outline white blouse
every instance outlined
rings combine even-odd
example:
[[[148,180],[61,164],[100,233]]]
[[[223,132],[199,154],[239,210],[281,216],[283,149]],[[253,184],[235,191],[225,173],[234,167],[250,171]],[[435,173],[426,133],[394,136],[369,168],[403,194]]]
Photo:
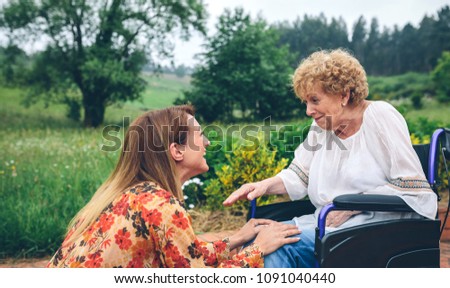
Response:
[[[292,200],[301,199],[308,195],[310,200],[317,209],[315,215],[307,215],[294,219],[300,228],[307,226],[315,227],[317,215],[322,207],[332,202],[335,197],[344,194],[372,194],[399,195],[416,213],[434,220],[437,210],[437,197],[432,191],[424,175],[419,159],[412,146],[406,122],[402,116],[393,106],[386,102],[371,102],[364,112],[362,125],[357,133],[344,140],[339,138],[331,131],[322,130],[314,121],[306,139],[295,151],[295,157],[288,168],[280,172],[277,176],[281,178],[289,195]],[[378,221],[386,219],[411,218],[420,217],[414,213],[376,212],[367,212],[355,216],[338,228],[343,228],[365,223]]]

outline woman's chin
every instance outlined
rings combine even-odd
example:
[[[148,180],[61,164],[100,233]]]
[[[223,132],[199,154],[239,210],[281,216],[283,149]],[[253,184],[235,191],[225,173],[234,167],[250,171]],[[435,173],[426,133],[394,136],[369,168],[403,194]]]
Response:
[[[323,130],[331,130],[330,128],[332,127],[326,127],[329,126],[324,123],[318,122],[316,122],[317,126],[318,126]]]

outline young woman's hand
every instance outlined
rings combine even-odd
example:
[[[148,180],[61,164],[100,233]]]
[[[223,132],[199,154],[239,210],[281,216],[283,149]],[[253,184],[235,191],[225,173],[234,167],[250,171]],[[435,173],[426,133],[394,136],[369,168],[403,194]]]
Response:
[[[228,197],[223,203],[224,206],[230,206],[236,202],[236,201],[244,199],[250,200],[250,201],[256,198],[260,197],[266,193],[268,186],[267,182],[261,181],[260,182],[250,183],[245,184],[228,196]]]
[[[289,244],[297,242],[301,239],[298,234],[302,233],[301,232],[296,225],[287,224],[276,222],[262,227],[255,240],[254,239],[254,243],[259,246],[261,253],[262,251],[265,256],[273,252],[285,244]],[[295,235],[299,236],[293,237],[289,237]]]
[[[269,225],[273,224],[277,224],[278,222],[268,219],[255,219],[253,218],[248,221],[239,231],[230,237],[229,236],[230,242],[230,250],[242,245],[254,239],[261,230]]]

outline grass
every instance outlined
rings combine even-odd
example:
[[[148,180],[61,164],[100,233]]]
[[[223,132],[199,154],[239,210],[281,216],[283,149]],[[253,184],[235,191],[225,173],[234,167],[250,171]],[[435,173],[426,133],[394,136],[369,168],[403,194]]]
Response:
[[[67,222],[90,197],[95,190],[107,176],[115,161],[115,155],[102,153],[99,148],[101,138],[98,130],[85,130],[68,128],[64,130],[46,129],[27,129],[8,132],[8,137],[1,137],[0,144],[3,152],[0,158],[0,195],[2,199],[0,206],[0,233],[9,237],[1,237],[0,244],[2,250],[0,256],[23,255],[23,256],[45,254],[53,251],[61,240]]]
[[[405,116],[409,120],[417,119],[420,117],[425,118],[436,121],[448,126],[450,123],[450,103],[444,104],[446,103],[440,103],[433,99],[428,98],[424,98],[423,102],[425,106],[421,109],[417,110],[412,109],[408,109],[408,111]]]
[[[144,77],[149,84],[150,88],[145,91],[143,97],[143,101],[139,102],[129,103],[133,106],[138,107],[142,109],[157,109],[164,108],[171,105],[175,100],[177,98],[181,98],[183,94],[182,91],[189,89],[190,77],[177,78],[176,76],[172,75],[164,75],[160,77],[148,75]]]

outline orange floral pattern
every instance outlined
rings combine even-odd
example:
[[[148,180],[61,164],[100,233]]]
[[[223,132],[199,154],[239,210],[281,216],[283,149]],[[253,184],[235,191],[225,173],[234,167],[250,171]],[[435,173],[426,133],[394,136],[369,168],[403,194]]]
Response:
[[[232,257],[229,256],[229,239],[224,239],[210,243],[199,240],[193,230],[190,216],[178,200],[173,197],[171,193],[164,190],[152,183],[144,182],[134,187],[122,195],[108,206],[91,226],[86,229],[79,238],[72,242],[68,242],[67,238],[48,264],[47,267],[162,267],[263,267],[263,259],[262,254],[256,245],[251,245]]]

